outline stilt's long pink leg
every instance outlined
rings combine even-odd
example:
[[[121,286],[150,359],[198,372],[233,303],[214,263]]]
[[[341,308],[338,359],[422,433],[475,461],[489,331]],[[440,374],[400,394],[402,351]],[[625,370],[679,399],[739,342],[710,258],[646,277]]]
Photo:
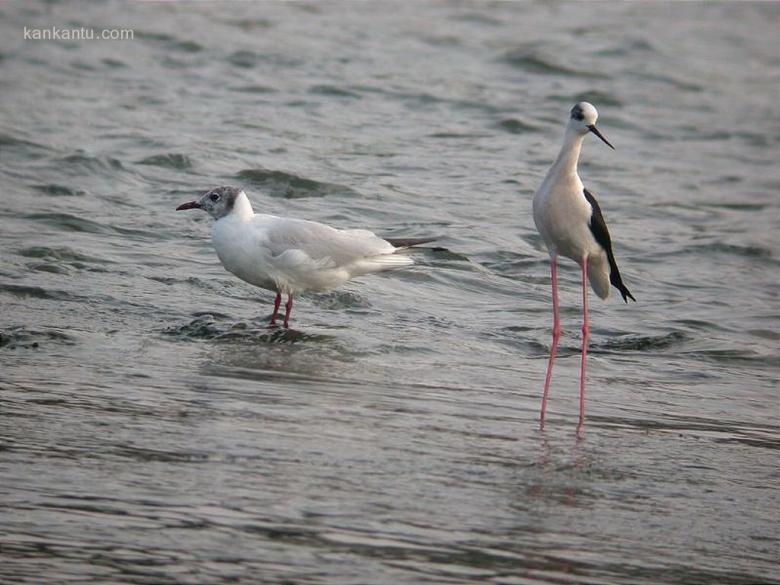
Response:
[[[559,313],[558,293],[557,282],[557,253],[551,254],[551,271],[552,291],[553,313],[553,320],[552,343],[550,351],[541,407],[540,424],[540,429],[544,429],[544,422],[549,388],[551,381],[554,361],[556,354],[561,331]]]
[[[278,313],[282,298],[281,293],[277,293],[274,303],[274,309],[273,313],[271,317],[270,325],[275,326]]]
[[[588,300],[588,256],[584,256],[582,263],[582,290],[583,312],[582,337],[581,360],[580,385],[580,412],[578,428],[578,435],[585,421],[585,396],[586,374],[586,367],[589,331]]]
[[[286,329],[289,325],[289,319],[293,304],[293,295],[289,293],[287,302],[285,305],[285,315],[283,324]]]

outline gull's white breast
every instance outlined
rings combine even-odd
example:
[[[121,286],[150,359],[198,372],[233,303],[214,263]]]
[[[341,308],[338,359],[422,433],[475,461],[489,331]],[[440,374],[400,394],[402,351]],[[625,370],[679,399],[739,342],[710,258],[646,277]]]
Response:
[[[277,290],[277,284],[269,273],[270,261],[270,251],[262,244],[264,235],[261,229],[252,229],[249,221],[231,214],[215,222],[212,228],[212,240],[217,254],[225,269],[245,281],[262,288],[270,290]]]

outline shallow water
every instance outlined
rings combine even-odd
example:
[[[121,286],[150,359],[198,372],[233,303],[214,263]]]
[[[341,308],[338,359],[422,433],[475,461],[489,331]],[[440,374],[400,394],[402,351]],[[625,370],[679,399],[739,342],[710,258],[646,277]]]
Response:
[[[0,207],[0,583],[686,583],[769,583],[778,581],[778,340],[779,118],[775,100],[780,64],[775,37],[780,10],[775,4],[340,3],[182,4],[19,3],[0,4],[0,169],[4,202]],[[208,240],[208,218],[172,209],[218,183],[244,185],[258,209],[402,236],[440,235],[444,250],[421,250],[415,270],[363,278],[329,294],[303,296],[295,306],[292,332],[266,330],[272,297],[223,271]],[[580,170],[608,219],[625,281],[640,302],[593,301],[587,426],[582,440],[575,440],[579,354],[579,273],[568,261],[560,269],[564,328],[544,434],[536,428],[550,327],[548,261],[530,215],[530,198],[557,150],[570,104],[584,98],[600,108],[600,127],[618,150],[588,140]],[[23,27],[132,27],[133,41],[24,41]]]

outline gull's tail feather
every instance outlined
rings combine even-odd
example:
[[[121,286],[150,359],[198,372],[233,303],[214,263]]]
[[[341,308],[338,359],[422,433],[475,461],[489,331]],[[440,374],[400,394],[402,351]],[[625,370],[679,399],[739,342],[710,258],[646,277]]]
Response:
[[[386,254],[364,258],[354,263],[349,267],[353,277],[354,276],[395,269],[412,266],[414,262],[408,255],[396,254]]]
[[[420,238],[382,238],[386,241],[392,245],[397,248],[406,248],[416,246],[433,242],[439,238],[433,237]]]

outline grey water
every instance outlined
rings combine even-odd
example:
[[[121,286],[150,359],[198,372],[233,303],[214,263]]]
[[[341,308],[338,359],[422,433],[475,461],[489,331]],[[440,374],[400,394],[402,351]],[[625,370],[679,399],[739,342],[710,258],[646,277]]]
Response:
[[[780,5],[773,3],[352,2],[152,3],[30,2],[0,3],[0,583],[265,583],[734,584],[780,583],[779,448],[780,234],[780,52],[777,41]],[[334,292],[298,298],[290,332],[265,328],[273,297],[225,273],[209,244],[209,217],[173,209],[221,183],[245,187],[257,210],[401,236],[439,236],[438,249],[421,249],[413,270],[361,278]],[[564,330],[544,433],[537,426],[551,323],[548,258],[531,218],[531,198],[558,149],[568,109],[582,99],[600,110],[599,127],[617,150],[588,139],[579,171],[605,211],[623,276],[638,303],[592,300],[586,431],[577,439],[580,309],[579,270],[566,260],[559,269]],[[25,39],[24,29],[132,29],[129,40]]]

